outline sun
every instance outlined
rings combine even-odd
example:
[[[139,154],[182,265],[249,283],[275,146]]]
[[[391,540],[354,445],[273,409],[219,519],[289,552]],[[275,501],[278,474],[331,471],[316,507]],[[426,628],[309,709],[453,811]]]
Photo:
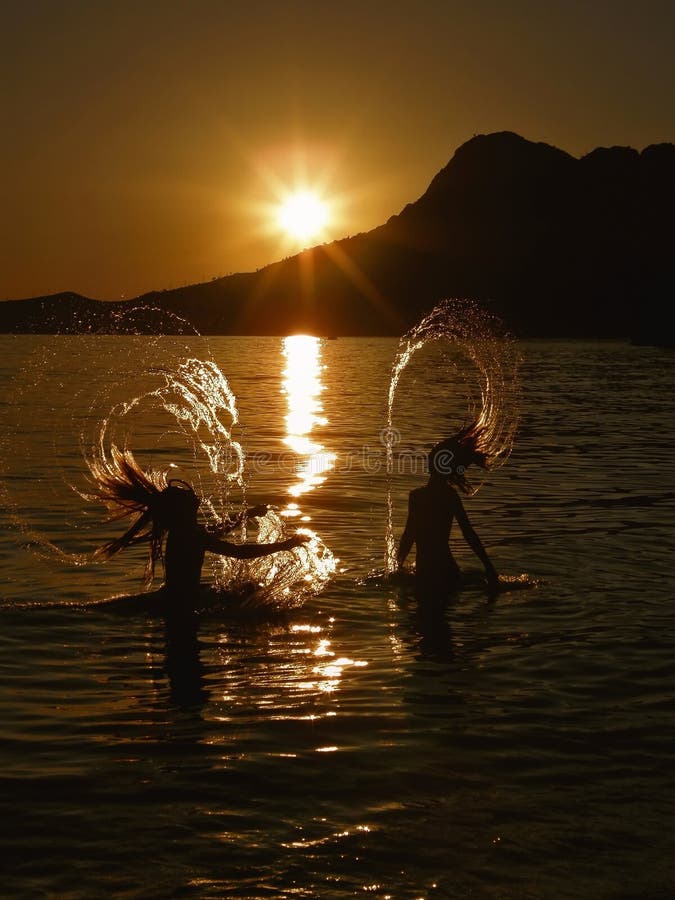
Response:
[[[282,202],[277,209],[277,223],[280,229],[289,237],[298,241],[305,241],[320,237],[327,225],[330,217],[328,205],[316,192],[305,189],[301,189],[289,194]]]

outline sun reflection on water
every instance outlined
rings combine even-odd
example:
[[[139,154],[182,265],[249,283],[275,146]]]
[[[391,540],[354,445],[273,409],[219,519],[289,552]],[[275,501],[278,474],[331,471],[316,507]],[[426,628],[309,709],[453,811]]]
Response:
[[[335,654],[330,648],[331,640],[321,639],[313,652],[314,657],[327,657],[326,661],[314,667],[312,671],[317,677],[316,686],[322,693],[331,693],[336,690],[342,677],[344,669],[352,666],[357,668],[367,666],[367,662],[346,657],[339,657],[334,660]]]
[[[201,646],[203,670],[212,674],[202,685],[210,695],[213,706],[209,717],[222,724],[235,723],[253,711],[271,721],[303,721],[315,723],[315,742],[266,747],[262,752],[269,756],[338,752],[350,749],[335,733],[335,726],[328,723],[340,716],[344,692],[353,690],[356,682],[360,682],[368,665],[367,660],[350,657],[339,651],[339,636],[333,633],[334,621],[305,621],[279,624],[262,636],[219,632],[213,641],[206,641]],[[248,756],[260,752],[262,748],[247,746],[246,741],[235,747],[231,730],[205,735],[204,742],[210,745],[223,745],[224,759],[235,753]]]
[[[287,491],[295,499],[313,490],[325,481],[325,473],[334,468],[336,456],[330,452],[311,434],[317,426],[324,426],[329,423],[324,415],[320,395],[324,388],[321,377],[324,367],[321,362],[321,342],[319,338],[306,335],[293,335],[283,339],[283,354],[286,364],[283,374],[284,378],[282,390],[287,396],[288,412],[285,418],[286,432],[284,443],[298,457],[296,467],[296,481]],[[283,512],[286,517],[301,517],[306,520],[297,502],[289,502]]]

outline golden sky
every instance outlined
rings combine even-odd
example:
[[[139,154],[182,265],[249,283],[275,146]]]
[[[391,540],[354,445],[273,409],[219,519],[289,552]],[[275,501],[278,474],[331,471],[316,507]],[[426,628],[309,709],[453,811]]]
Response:
[[[2,221],[0,233],[0,300],[71,289],[99,299],[114,299],[260,267],[297,250],[274,231],[273,203],[291,186],[319,188],[334,207],[324,240],[371,229],[421,195],[458,146],[475,134],[509,129],[580,155],[599,145],[628,144],[640,148],[654,142],[675,141],[675,4],[670,0],[511,0],[411,0],[350,0],[340,3],[268,0],[4,0],[0,30]]]

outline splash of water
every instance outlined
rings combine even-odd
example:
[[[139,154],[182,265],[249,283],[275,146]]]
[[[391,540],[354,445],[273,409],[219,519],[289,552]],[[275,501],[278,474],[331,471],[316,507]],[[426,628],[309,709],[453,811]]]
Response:
[[[233,438],[233,429],[238,423],[236,399],[225,376],[214,361],[189,358],[170,366],[151,368],[146,373],[146,380],[161,382],[156,386],[131,399],[115,404],[98,423],[93,441],[88,439],[85,431],[80,436],[82,454],[90,470],[93,462],[107,469],[112,446],[128,446],[133,440],[133,425],[126,424],[135,412],[142,419],[162,409],[173,421],[171,431],[178,433],[192,449],[192,459],[197,465],[192,477],[198,481],[204,504],[215,519],[226,505],[231,483],[239,487],[244,495],[244,452],[240,443]]]
[[[0,446],[3,475],[0,486],[10,522],[23,536],[22,546],[38,556],[64,565],[81,567],[96,564],[92,550],[113,536],[100,513],[86,500],[92,489],[74,451],[78,444],[85,462],[109,463],[113,446],[132,449],[142,467],[168,471],[191,482],[202,498],[201,515],[213,527],[246,506],[245,452],[234,434],[239,420],[234,393],[202,338],[191,335],[187,341],[177,337],[142,337],[130,344],[116,337],[96,336],[60,339],[87,342],[82,357],[68,355],[51,343],[37,346],[14,381],[12,410]],[[294,606],[320,590],[336,567],[331,553],[315,534],[304,546],[245,564],[218,557],[214,563],[214,579],[219,589],[244,596],[248,605]],[[284,522],[271,512],[258,522],[258,542],[284,540]],[[48,520],[61,536],[55,539],[42,533]],[[239,536],[246,539],[245,525]]]
[[[242,512],[246,505],[245,456],[242,446],[233,436],[233,429],[239,421],[236,399],[225,376],[215,362],[189,358],[172,368],[153,369],[150,374],[162,379],[159,386],[132,400],[115,406],[101,422],[91,450],[99,463],[108,461],[122,420],[138,406],[145,406],[149,401],[173,418],[178,428],[192,444],[192,455],[202,498],[202,511],[209,525],[216,528],[233,513]],[[216,586],[222,590],[240,597],[241,605],[288,607],[299,605],[322,588],[335,569],[335,561],[331,552],[312,531],[302,529],[312,539],[302,547],[247,561],[218,556],[213,559],[213,575]],[[266,515],[258,519],[257,543],[283,541],[287,536],[284,520],[269,509]],[[239,501],[231,499],[229,487],[238,488]],[[240,538],[247,539],[245,520],[240,528]],[[85,452],[85,456],[91,464],[91,456]]]
[[[216,583],[240,598],[240,604],[248,608],[265,606],[286,609],[300,606],[310,597],[318,593],[334,574],[337,561],[330,550],[312,530],[302,527],[297,532],[311,537],[309,542],[290,551],[284,551],[254,560],[239,560],[223,557],[214,557],[214,576]],[[287,536],[285,520],[273,510],[268,510],[267,514],[259,520],[258,542],[274,542],[284,540]]]
[[[439,409],[439,418],[450,412],[452,417],[461,416],[454,431],[475,420],[481,428],[481,449],[486,455],[486,469],[493,469],[503,465],[510,455],[519,419],[519,356],[513,339],[508,336],[498,318],[474,301],[459,299],[449,299],[440,302],[428,315],[401,337],[392,369],[388,396],[387,425],[383,432],[388,473],[385,569],[388,574],[396,570],[396,546],[393,525],[392,477],[394,470],[394,447],[399,433],[394,429],[394,410],[398,387],[404,371],[418,351],[430,344],[442,342],[459,355],[459,362],[454,363],[454,370],[467,386],[467,395],[463,410]],[[446,425],[446,434],[438,434],[438,440],[452,433]],[[442,408],[444,399],[441,395],[438,402]],[[481,486],[474,483],[474,492]]]

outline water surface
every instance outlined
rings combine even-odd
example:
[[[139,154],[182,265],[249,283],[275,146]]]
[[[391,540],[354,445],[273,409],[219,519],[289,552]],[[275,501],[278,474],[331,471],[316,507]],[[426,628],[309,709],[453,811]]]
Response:
[[[544,583],[487,604],[476,561],[457,544],[459,564],[476,577],[442,621],[426,622],[404,589],[367,576],[383,566],[387,482],[381,437],[395,340],[345,339],[300,344],[269,338],[160,339],[4,336],[2,341],[2,469],[5,506],[0,540],[2,619],[3,818],[7,827],[3,892],[6,896],[295,897],[661,898],[673,895],[674,633],[671,565],[674,513],[675,389],[671,353],[613,343],[532,342],[524,345],[522,420],[512,457],[465,505],[501,573],[527,573]],[[202,620],[195,638],[168,633],[162,620],[116,614],[93,601],[138,590],[144,562],[139,551],[97,567],[43,555],[46,537],[70,554],[89,552],[102,532],[69,486],[84,477],[78,436],[120,397],[142,390],[146,361],[211,353],[236,394],[240,417],[234,433],[250,457],[247,500],[274,503],[289,519],[316,531],[340,560],[336,577],[322,593],[284,621],[241,624],[216,616]],[[437,349],[421,356],[402,376],[394,418],[403,451],[424,453],[464,398],[449,381]],[[132,423],[134,448],[159,463],[175,462],[209,486],[182,433],[151,408]],[[423,478],[404,468],[393,477],[394,525],[400,534],[408,491]]]

